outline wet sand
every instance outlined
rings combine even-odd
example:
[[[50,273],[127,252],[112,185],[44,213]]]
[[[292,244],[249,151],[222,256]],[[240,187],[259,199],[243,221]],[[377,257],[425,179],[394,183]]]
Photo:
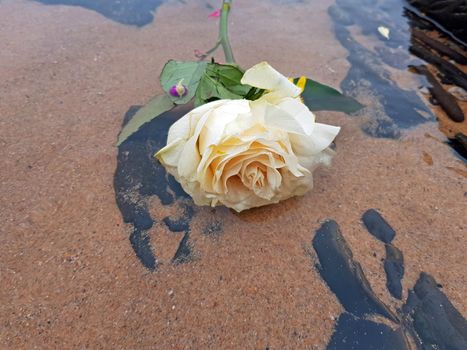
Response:
[[[182,4],[174,0],[158,8],[153,24],[140,28],[124,26],[80,7],[46,6],[34,2],[6,0],[0,3],[0,77],[1,198],[0,293],[0,347],[6,349],[97,348],[136,349],[325,349],[342,308],[314,268],[316,257],[310,242],[323,219],[335,219],[378,297],[394,309],[402,304],[386,290],[383,266],[384,247],[363,228],[360,217],[369,208],[377,208],[397,232],[395,242],[405,258],[404,299],[422,270],[434,276],[456,308],[465,316],[467,304],[465,193],[467,188],[464,163],[442,142],[445,138],[434,121],[405,132],[400,140],[376,139],[363,134],[360,127],[366,116],[351,118],[339,113],[317,112],[317,120],[344,127],[337,140],[337,153],[331,168],[317,171],[314,190],[304,197],[239,214],[223,209],[199,208],[190,226],[195,259],[187,264],[170,264],[181,236],[170,232],[159,221],[150,233],[162,265],[153,273],[141,265],[128,241],[129,231],[116,205],[113,178],[117,163],[115,142],[125,113],[131,105],[143,104],[161,91],[157,76],[169,58],[191,59],[194,49],[208,49],[216,38],[217,21],[206,19],[210,11],[196,0]],[[305,74],[337,88],[349,69],[346,50],[336,41],[326,10],[332,1],[322,1],[318,4],[238,0],[232,15],[232,42],[238,62],[245,68],[265,59],[282,72],[293,76]],[[223,232],[215,238],[202,233],[205,223],[213,218],[223,222]],[[156,214],[164,210],[154,199],[150,210]]]

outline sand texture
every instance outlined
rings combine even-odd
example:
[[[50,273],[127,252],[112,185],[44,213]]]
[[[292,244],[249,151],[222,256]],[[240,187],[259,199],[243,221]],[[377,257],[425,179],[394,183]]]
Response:
[[[115,145],[125,115],[132,106],[142,105],[161,91],[158,76],[167,59],[194,59],[194,50],[210,49],[217,36],[217,19],[207,19],[212,10],[202,1],[167,1],[158,7],[151,22],[141,27],[124,24],[82,7],[53,5],[23,0],[0,0],[0,145],[0,199],[0,349],[325,349],[346,306],[330,288],[315,264],[320,261],[312,243],[316,232],[328,218],[336,221],[355,262],[359,263],[375,296],[390,313],[376,312],[374,318],[396,330],[402,317],[398,312],[423,271],[430,275],[442,286],[441,290],[463,316],[467,313],[466,163],[446,144],[435,118],[437,112],[418,91],[422,79],[404,69],[382,66],[399,86],[415,94],[427,112],[408,128],[393,118],[397,137],[387,139],[368,131],[378,115],[377,127],[385,120],[391,95],[382,104],[377,94],[365,93],[363,84],[356,87],[355,97],[371,107],[352,117],[336,112],[317,112],[317,121],[343,126],[336,142],[337,152],[331,167],[319,169],[315,174],[315,188],[305,196],[239,214],[224,208],[198,208],[168,184],[164,174],[128,183],[113,180],[139,154],[142,158],[140,176],[151,163],[149,147],[158,148],[165,128],[153,125],[156,131],[118,149]],[[236,0],[231,19],[232,44],[238,61],[244,68],[266,59],[282,73],[292,76],[306,75],[337,88],[346,79],[359,77],[357,71],[347,78],[352,64],[347,58],[357,46],[344,47],[335,35],[335,29],[327,11],[333,1],[258,1]],[[386,286],[386,244],[371,234],[361,220],[367,209],[376,209],[396,233],[390,244],[403,254],[402,300],[393,296]],[[134,218],[125,221],[116,199],[116,193],[133,205],[144,205],[149,225]],[[352,29],[361,46],[382,45],[377,36],[363,36],[357,26]],[[148,247],[155,260],[152,270],[136,255]],[[160,195],[140,193],[140,187],[155,182]]]

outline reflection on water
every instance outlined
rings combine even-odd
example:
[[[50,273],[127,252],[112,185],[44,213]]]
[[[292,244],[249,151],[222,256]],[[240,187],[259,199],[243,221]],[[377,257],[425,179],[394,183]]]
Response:
[[[63,5],[80,6],[97,12],[110,19],[126,25],[133,25],[141,27],[152,22],[154,18],[153,13],[165,0],[34,0],[45,4],[56,5]]]
[[[464,50],[448,40],[449,35],[444,28],[439,34],[436,26],[402,0],[338,0],[329,8],[328,12],[333,21],[337,39],[349,52],[348,60],[351,66],[346,77],[341,83],[341,87],[344,92],[362,100],[371,95],[367,109],[361,113],[370,118],[363,126],[363,130],[370,135],[378,137],[397,138],[401,135],[401,129],[411,127],[434,119],[434,115],[416,91],[417,87],[414,82],[418,80],[407,68],[412,67],[412,72],[423,75],[427,80],[419,80],[417,84],[426,86],[431,94],[430,102],[439,105],[443,112],[437,114],[438,118],[446,116],[450,121],[441,124],[441,128],[457,147],[465,157],[467,145],[462,143],[465,128],[464,113],[457,99],[441,83],[467,89],[467,75],[450,60],[462,65],[467,62]],[[388,39],[377,31],[382,26],[389,30]],[[420,59],[433,65],[433,69],[425,67]],[[437,76],[442,77],[438,83]]]
[[[363,129],[371,136],[395,138],[400,137],[400,129],[418,125],[434,118],[431,112],[415,91],[403,89],[393,77],[389,67],[402,71],[409,75],[406,71],[409,64],[414,61],[407,52],[410,41],[410,30],[406,20],[402,15],[402,0],[374,1],[364,1],[352,0],[338,0],[328,11],[334,22],[336,35],[339,41],[349,52],[348,60],[351,64],[351,68],[340,86],[345,93],[361,99],[365,96],[372,96],[375,100],[363,113],[372,116]],[[349,30],[356,27],[368,42],[378,42],[372,47],[361,42]],[[390,31],[390,39],[388,40],[379,34],[377,29],[381,26],[387,27]]]

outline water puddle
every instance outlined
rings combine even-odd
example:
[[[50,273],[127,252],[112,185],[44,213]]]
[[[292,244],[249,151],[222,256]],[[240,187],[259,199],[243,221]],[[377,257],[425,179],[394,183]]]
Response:
[[[363,130],[373,136],[380,137],[399,138],[402,130],[439,118],[442,130],[457,147],[455,149],[465,158],[466,151],[465,142],[459,141],[465,133],[466,126],[464,115],[467,108],[464,98],[460,101],[445,89],[434,75],[441,75],[441,82],[450,85],[452,90],[455,86],[465,89],[467,85],[467,77],[461,65],[467,61],[464,48],[446,39],[450,33],[445,30],[440,31],[414,8],[402,0],[378,1],[366,1],[363,7],[361,1],[349,0],[339,0],[329,8],[328,12],[333,21],[337,39],[349,52],[348,59],[352,66],[340,86],[344,92],[365,101],[371,95],[376,101],[368,101],[369,106],[363,113],[371,116],[369,121],[363,126]],[[421,86],[428,87],[431,94],[430,102],[442,107],[437,110],[427,107],[427,97],[420,97]],[[413,67],[412,71],[425,76],[427,80],[418,80],[412,76],[409,67]],[[438,68],[439,74],[435,67],[426,68],[422,59]],[[379,30],[387,30],[387,35],[383,35]]]
[[[165,0],[81,0],[34,0],[47,5],[61,5],[78,6],[95,11],[108,18],[121,24],[130,25],[141,27],[151,23],[154,19],[154,13]]]

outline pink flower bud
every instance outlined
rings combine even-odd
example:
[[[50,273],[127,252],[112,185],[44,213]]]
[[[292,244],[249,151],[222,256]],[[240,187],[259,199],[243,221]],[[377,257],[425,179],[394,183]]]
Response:
[[[169,92],[171,96],[180,98],[186,96],[188,92],[188,90],[186,86],[182,84],[182,81],[180,81],[180,82],[170,88]]]

